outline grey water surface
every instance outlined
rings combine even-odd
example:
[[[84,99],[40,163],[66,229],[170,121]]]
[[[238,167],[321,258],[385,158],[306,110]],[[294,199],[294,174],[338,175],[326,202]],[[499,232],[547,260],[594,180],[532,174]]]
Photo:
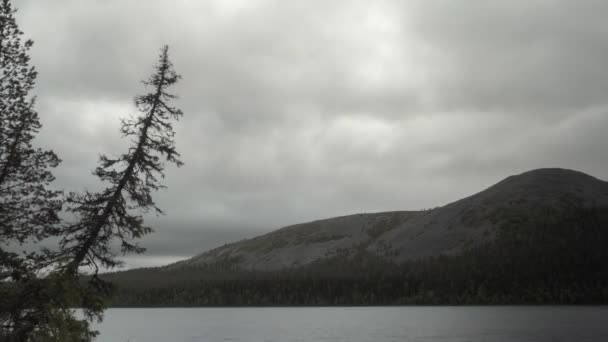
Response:
[[[103,322],[94,327],[101,332],[97,340],[101,342],[155,342],[242,341],[281,342],[302,341],[387,342],[392,341],[439,342],[491,342],[532,341],[552,342],[561,341],[608,341],[608,306],[553,306],[531,307],[520,306],[448,307],[411,307],[354,307],[218,308],[125,308],[107,310]]]

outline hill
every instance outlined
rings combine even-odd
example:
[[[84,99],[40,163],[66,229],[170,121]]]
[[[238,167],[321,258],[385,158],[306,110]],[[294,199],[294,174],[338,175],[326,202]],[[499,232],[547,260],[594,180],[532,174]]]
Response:
[[[105,276],[120,286],[117,304],[193,304],[197,305],[346,304],[463,303],[608,303],[608,254],[605,247],[608,242],[608,183],[579,172],[562,169],[539,169],[510,177],[473,196],[430,210],[358,214],[290,226],[261,236],[216,248],[185,261],[160,268],[120,272]]]
[[[223,246],[204,253],[174,266],[194,265],[231,264],[239,269],[269,271],[301,266],[323,259],[343,255],[354,255],[363,251],[391,261],[399,262],[432,256],[457,254],[468,248],[487,242],[495,237],[498,229],[510,219],[509,215],[527,216],[542,207],[554,209],[572,205],[587,206],[599,206],[608,205],[608,183],[579,172],[562,169],[539,169],[508,178],[477,194],[442,207],[423,211],[406,211],[351,215],[289,226],[258,237]]]

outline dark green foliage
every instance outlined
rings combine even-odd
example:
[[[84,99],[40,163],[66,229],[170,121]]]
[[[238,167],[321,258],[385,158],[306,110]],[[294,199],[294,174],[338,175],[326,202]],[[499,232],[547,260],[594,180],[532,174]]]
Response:
[[[393,305],[416,304],[608,304],[608,222],[608,209],[576,209],[564,210],[538,209],[537,215],[520,217],[519,223],[502,226],[495,241],[471,249],[457,256],[443,256],[396,265],[363,252],[353,258],[346,256],[330,259],[304,267],[278,272],[238,272],[218,266],[144,269],[104,275],[106,279],[115,282],[118,288],[113,300],[114,305],[152,306],[281,305]]]

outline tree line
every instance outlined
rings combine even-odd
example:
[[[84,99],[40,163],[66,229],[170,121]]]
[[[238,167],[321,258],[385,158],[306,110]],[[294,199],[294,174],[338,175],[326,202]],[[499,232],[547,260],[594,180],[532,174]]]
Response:
[[[62,161],[52,150],[39,148],[35,144],[36,135],[42,127],[32,94],[37,74],[30,60],[29,52],[33,44],[32,40],[25,39],[15,20],[16,11],[10,0],[0,0],[0,341],[90,341],[97,334],[89,328],[89,322],[101,318],[111,286],[97,276],[100,268],[113,268],[119,264],[113,246],[118,242],[122,252],[142,253],[144,249],[137,244],[137,239],[153,230],[143,222],[143,214],[150,211],[163,213],[154,203],[153,192],[163,187],[161,181],[166,163],[181,166],[180,156],[175,147],[173,123],[182,116],[182,111],[170,104],[175,97],[169,90],[180,78],[173,68],[166,45],[162,48],[152,75],[144,82],[147,92],[134,98],[137,113],[122,120],[120,133],[132,143],[125,146],[125,152],[117,156],[101,155],[93,173],[103,185],[100,191],[86,191],[66,193],[53,187],[53,171]],[[59,242],[56,247],[21,253],[10,252],[8,247],[26,243],[35,245],[46,239]],[[83,308],[84,318],[76,318],[73,307]],[[81,281],[84,271],[92,272],[85,282]]]
[[[440,305],[489,304],[608,304],[608,229],[608,208],[593,208],[575,207],[570,209],[538,208],[533,213],[504,213],[512,218],[499,227],[498,236],[493,241],[472,247],[458,255],[436,257],[396,264],[363,251],[351,256],[343,256],[319,261],[304,267],[271,272],[252,272],[235,270],[229,263],[194,266],[177,265],[169,267],[142,269],[103,275],[115,285],[111,306],[193,306],[368,305],[396,305],[417,304]]]

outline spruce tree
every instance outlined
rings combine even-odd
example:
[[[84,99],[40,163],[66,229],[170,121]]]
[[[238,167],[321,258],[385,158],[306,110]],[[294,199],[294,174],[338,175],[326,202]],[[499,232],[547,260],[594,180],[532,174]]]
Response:
[[[42,127],[37,113],[34,108],[34,99],[30,94],[34,86],[37,73],[30,63],[29,51],[33,44],[31,40],[22,39],[23,33],[19,28],[15,20],[15,10],[9,0],[1,0],[0,5],[0,339],[4,338],[8,332],[13,332],[22,325],[39,292],[33,291],[40,284],[39,273],[49,261],[44,255],[36,252],[25,254],[17,254],[6,250],[7,246],[29,242],[36,242],[59,233],[59,218],[57,214],[61,209],[61,192],[50,189],[50,185],[54,178],[50,170],[59,164],[59,159],[53,152],[35,148],[33,143],[36,135]]]
[[[160,182],[164,175],[165,161],[179,166],[183,165],[175,148],[172,120],[178,120],[182,115],[182,111],[170,105],[169,101],[177,97],[167,91],[181,78],[174,70],[168,56],[168,47],[164,46],[161,51],[158,63],[155,67],[155,72],[144,84],[150,88],[150,93],[135,97],[135,105],[141,114],[122,121],[121,131],[124,137],[131,137],[134,144],[123,154],[115,157],[101,156],[98,167],[92,173],[109,186],[97,193],[70,194],[68,201],[68,211],[74,213],[80,218],[79,222],[68,228],[60,244],[64,253],[70,257],[65,269],[67,273],[77,273],[79,267],[92,267],[97,271],[99,267],[112,268],[120,264],[114,257],[112,242],[119,241],[122,253],[132,252],[140,253],[145,250],[132,241],[152,231],[150,227],[144,225],[143,214],[151,211],[160,214],[164,213],[153,201],[152,192],[164,187]]]
[[[13,9],[9,0],[2,0],[0,7],[0,238],[2,242],[36,240],[47,237],[53,233],[53,225],[58,222],[57,212],[61,209],[60,193],[48,188],[54,178],[50,170],[58,165],[60,159],[52,152],[33,147],[33,141],[41,126],[38,115],[34,108],[34,99],[30,96],[37,74],[34,67],[30,66],[29,50],[33,44],[31,40],[22,41],[22,34],[15,21]]]
[[[153,200],[152,193],[164,187],[161,183],[166,162],[180,166],[182,162],[174,144],[173,122],[182,116],[182,111],[168,103],[177,97],[167,90],[180,79],[168,57],[168,46],[163,46],[154,74],[144,83],[151,91],[136,97],[134,102],[140,114],[122,121],[121,133],[133,143],[124,154],[113,157],[101,155],[98,166],[92,173],[108,186],[98,192],[70,193],[67,202],[67,210],[78,218],[75,223],[65,226],[61,232],[60,252],[55,259],[59,262],[47,279],[45,290],[53,295],[42,300],[48,306],[37,307],[34,319],[23,330],[28,339],[41,339],[61,333],[66,333],[68,338],[84,341],[92,339],[96,333],[89,330],[88,321],[101,318],[111,286],[97,277],[100,267],[113,268],[120,263],[115,257],[117,242],[123,253],[131,252],[140,253],[144,251],[135,240],[153,230],[144,224],[143,215],[148,212],[163,213]],[[86,319],[82,320],[76,319],[70,309],[75,306],[82,308]],[[83,283],[83,270],[93,270],[93,274],[86,277],[87,281]]]
[[[46,277],[28,283],[27,292],[36,293],[23,307],[28,308],[20,312],[21,317],[10,332],[10,338],[16,341],[43,341],[50,340],[73,341],[91,341],[97,333],[90,331],[88,321],[101,318],[110,286],[96,276],[100,267],[111,268],[120,264],[115,258],[115,242],[119,242],[121,251],[140,253],[144,251],[134,240],[152,231],[150,227],[144,225],[143,214],[150,212],[162,213],[153,200],[152,192],[164,187],[160,181],[164,176],[165,162],[182,165],[174,144],[174,132],[172,122],[182,117],[182,112],[168,103],[176,97],[167,90],[180,79],[168,57],[168,47],[164,46],[154,73],[144,84],[150,88],[150,93],[135,97],[135,105],[141,114],[122,121],[121,133],[133,142],[124,154],[115,157],[101,156],[98,167],[92,172],[108,187],[98,192],[70,193],[67,202],[67,210],[77,218],[76,222],[64,225],[60,232],[61,239],[59,251],[42,258],[46,261],[53,260],[52,269]],[[86,319],[75,318],[73,307],[82,308]],[[94,270],[93,275],[85,276],[81,271]]]
[[[114,157],[102,156],[94,174],[108,186],[100,192],[69,195],[67,209],[77,217],[74,223],[61,222],[58,215],[62,208],[62,193],[51,189],[50,185],[54,178],[50,170],[58,165],[60,160],[53,152],[35,148],[33,141],[41,126],[38,115],[34,109],[34,100],[30,95],[37,73],[30,65],[29,50],[33,43],[23,39],[14,17],[15,11],[9,0],[0,0],[0,341],[89,341],[97,334],[90,330],[88,322],[102,315],[109,286],[97,277],[98,267],[112,268],[120,263],[115,258],[115,243],[119,242],[122,251],[140,253],[144,251],[134,240],[152,231],[150,227],[144,226],[143,215],[150,211],[162,213],[153,200],[152,193],[163,187],[161,180],[166,162],[182,165],[174,145],[172,121],[179,119],[183,113],[168,103],[177,96],[167,92],[179,79],[168,57],[168,47],[163,47],[155,72],[145,83],[151,91],[134,99],[140,115],[122,121],[122,133],[134,143],[124,154]],[[19,255],[4,249],[8,245],[36,242],[49,237],[61,238],[58,250],[45,250]],[[84,309],[85,319],[79,319],[74,314],[74,306]],[[83,283],[82,269],[96,271]]]

